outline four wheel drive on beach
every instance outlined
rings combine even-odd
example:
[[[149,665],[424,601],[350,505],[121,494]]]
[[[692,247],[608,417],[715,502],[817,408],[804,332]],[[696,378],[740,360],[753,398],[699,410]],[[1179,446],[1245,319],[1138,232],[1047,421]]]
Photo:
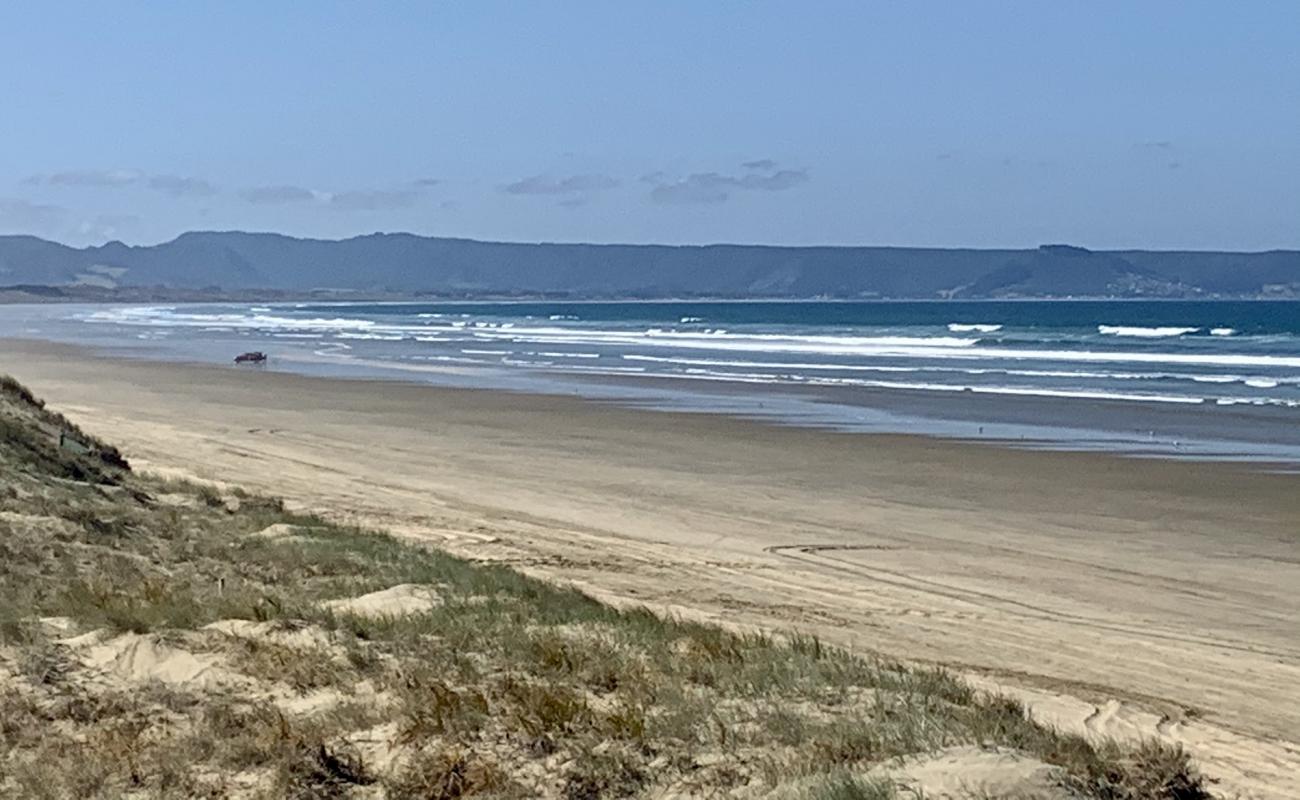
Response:
[[[253,363],[259,364],[267,362],[267,356],[264,352],[258,351],[251,351],[237,355],[234,360],[235,364],[248,363]]]

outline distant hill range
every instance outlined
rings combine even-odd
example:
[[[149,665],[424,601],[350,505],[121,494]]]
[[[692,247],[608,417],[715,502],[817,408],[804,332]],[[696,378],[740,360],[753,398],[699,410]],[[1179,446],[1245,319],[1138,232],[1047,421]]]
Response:
[[[29,236],[0,236],[0,287],[35,296],[85,291],[120,292],[136,287],[218,294],[257,291],[279,294],[334,292],[349,294],[473,297],[527,296],[656,298],[660,297],[1015,298],[1064,297],[1300,297],[1300,251],[1258,252],[1094,251],[1062,244],[1023,250],[991,250],[879,247],[783,247],[736,245],[680,246],[500,243],[399,234],[375,234],[337,241],[301,239],[275,234],[235,232],[193,232],[156,246],[130,246],[117,242],[79,249]]]

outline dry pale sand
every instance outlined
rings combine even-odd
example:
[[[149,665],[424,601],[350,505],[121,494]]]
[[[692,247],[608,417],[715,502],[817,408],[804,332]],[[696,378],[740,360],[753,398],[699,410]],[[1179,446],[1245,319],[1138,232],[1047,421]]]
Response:
[[[380,618],[389,617],[398,617],[425,612],[443,602],[435,587],[402,584],[357,597],[327,601],[321,604],[325,608],[337,614],[351,614],[359,616]]]
[[[10,372],[91,431],[121,445],[136,464],[264,489],[333,514],[438,544],[468,557],[511,563],[533,573],[571,581],[600,596],[738,624],[812,631],[843,645],[955,666],[982,685],[1004,687],[1027,698],[1038,716],[1068,728],[1119,737],[1156,736],[1185,743],[1228,796],[1300,798],[1300,480],[1227,466],[1127,460],[1098,455],[1034,453],[917,438],[828,434],[712,417],[641,412],[576,400],[360,381],[331,381],[249,370],[108,360],[65,346],[0,341],[0,372]]]

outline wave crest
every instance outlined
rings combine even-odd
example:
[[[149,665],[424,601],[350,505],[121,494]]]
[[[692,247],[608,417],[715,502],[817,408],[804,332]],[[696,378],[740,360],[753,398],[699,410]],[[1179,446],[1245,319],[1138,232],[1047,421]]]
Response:
[[[1193,327],[1150,327],[1128,326],[1098,325],[1098,333],[1107,335],[1148,338],[1159,338],[1180,336],[1197,332],[1201,328]]]

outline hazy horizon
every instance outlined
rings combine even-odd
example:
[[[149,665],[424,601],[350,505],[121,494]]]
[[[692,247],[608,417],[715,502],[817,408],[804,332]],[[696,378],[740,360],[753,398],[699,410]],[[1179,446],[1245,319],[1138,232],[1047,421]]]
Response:
[[[310,7],[243,2],[209,5],[73,2],[11,9],[0,33],[0,101],[7,110],[7,158],[0,165],[0,233],[25,233],[78,246],[107,242],[160,243],[189,230],[262,230],[309,238],[348,238],[381,229],[486,241],[681,244],[715,243],[1017,249],[1057,242],[1097,249],[1260,251],[1300,248],[1300,147],[1300,70],[1294,45],[1300,5],[1283,3],[981,4],[792,3],[608,5],[586,1],[536,8],[489,3],[462,6],[316,4]]]

